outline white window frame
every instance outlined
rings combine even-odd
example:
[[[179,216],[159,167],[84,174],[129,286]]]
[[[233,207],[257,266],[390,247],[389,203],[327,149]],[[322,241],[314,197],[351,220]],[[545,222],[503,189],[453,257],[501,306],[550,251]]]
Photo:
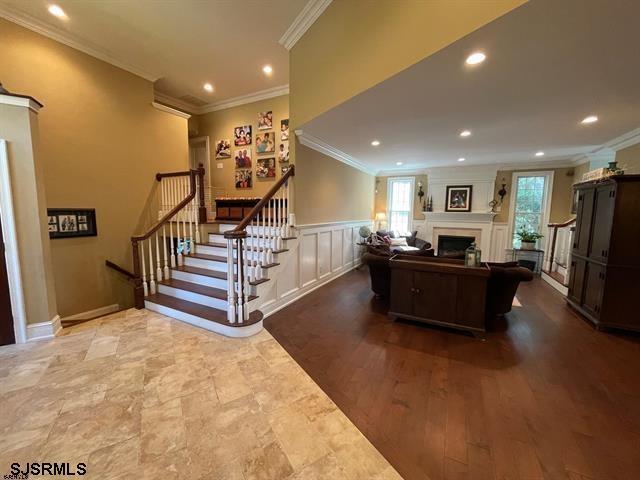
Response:
[[[397,181],[410,181],[410,197],[409,226],[408,224],[409,231],[413,231],[414,205],[415,183],[415,177],[409,176],[404,177],[388,177],[387,182],[387,228],[390,228],[391,224],[391,194],[392,190],[391,186],[392,182]]]
[[[516,199],[516,192],[519,178],[532,176],[545,177],[545,193],[543,201],[541,224],[541,234],[545,236],[543,241],[547,240],[549,232],[548,226],[550,215],[552,194],[553,194],[554,171],[525,171],[513,172],[511,186],[510,202],[509,206],[508,235],[508,250],[513,250],[513,245]]]

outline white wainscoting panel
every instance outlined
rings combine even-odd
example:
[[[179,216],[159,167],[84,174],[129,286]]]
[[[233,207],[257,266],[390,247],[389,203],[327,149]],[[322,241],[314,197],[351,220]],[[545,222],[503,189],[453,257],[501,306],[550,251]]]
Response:
[[[332,280],[360,265],[361,249],[356,243],[360,240],[358,233],[361,226],[365,225],[372,228],[372,220],[341,222],[297,226],[295,230],[296,240],[288,240],[286,247],[289,251],[278,256],[279,266],[269,269],[270,281],[258,286],[257,292],[259,296],[256,306],[267,316],[273,313]]]
[[[507,248],[509,248],[508,235],[508,223],[494,222],[492,225],[490,252],[490,262],[504,262]]]

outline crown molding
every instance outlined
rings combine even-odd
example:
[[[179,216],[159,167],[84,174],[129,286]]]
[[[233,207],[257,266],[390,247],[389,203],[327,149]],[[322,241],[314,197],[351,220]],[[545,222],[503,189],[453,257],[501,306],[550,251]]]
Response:
[[[166,94],[154,90],[154,97],[155,103],[162,104],[170,108],[177,109],[185,113],[194,114],[198,114],[199,107],[197,107],[192,104]]]
[[[612,149],[613,151],[617,151],[639,143],[640,143],[640,127],[633,130],[611,140],[605,143],[604,147]]]
[[[366,165],[354,157],[328,144],[320,139],[309,134],[305,134],[302,130],[295,130],[295,134],[301,144],[323,154],[333,158],[361,171],[370,175],[376,176],[376,171],[367,167]]]
[[[151,105],[158,110],[174,115],[178,116],[185,119],[190,119],[191,115],[187,113],[181,111],[170,107],[161,103],[156,102],[152,102]]]
[[[238,106],[289,94],[289,84],[275,87],[236,97],[231,98],[210,104],[201,107],[197,107],[198,113],[203,114],[226,109]]]
[[[382,177],[397,176],[408,176],[427,175],[428,171],[428,168],[420,168],[418,169],[386,169],[378,170],[374,175]]]
[[[42,104],[32,97],[23,95],[9,94],[0,94],[0,104],[24,107],[28,108],[36,113],[44,106]]]
[[[0,3],[0,17],[19,25],[44,36],[108,63],[154,83],[161,75],[151,73],[119,59],[106,50],[93,44],[87,40],[61,29],[48,24],[18,9]]]
[[[279,43],[284,46],[287,50],[291,50],[297,42],[306,32],[320,16],[331,3],[332,0],[309,0],[308,2],[280,39]]]

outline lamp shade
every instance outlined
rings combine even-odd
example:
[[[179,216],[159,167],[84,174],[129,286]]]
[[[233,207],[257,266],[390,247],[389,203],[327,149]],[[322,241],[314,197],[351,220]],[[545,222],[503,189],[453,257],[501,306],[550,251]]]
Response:
[[[375,220],[378,221],[382,221],[386,220],[386,213],[384,212],[379,212],[375,214]]]

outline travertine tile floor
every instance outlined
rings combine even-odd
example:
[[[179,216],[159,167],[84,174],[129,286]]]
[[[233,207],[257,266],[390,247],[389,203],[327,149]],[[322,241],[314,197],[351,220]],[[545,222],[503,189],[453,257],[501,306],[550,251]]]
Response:
[[[335,405],[266,331],[247,339],[228,339],[145,310],[129,310],[70,328],[54,340],[0,348],[0,475],[9,474],[11,462],[41,461],[87,463],[87,478],[112,479],[398,479],[398,474]]]

